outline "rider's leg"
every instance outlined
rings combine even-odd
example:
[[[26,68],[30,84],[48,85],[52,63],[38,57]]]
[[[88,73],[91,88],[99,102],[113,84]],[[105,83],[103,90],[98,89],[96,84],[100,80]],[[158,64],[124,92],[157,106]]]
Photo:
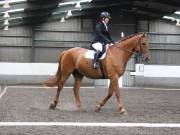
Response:
[[[101,52],[99,50],[95,51],[95,52],[93,64],[93,68],[95,69],[99,67],[99,56]]]
[[[93,45],[91,46],[95,52],[94,56],[93,65],[94,70],[95,69],[99,67],[99,58],[102,54],[103,48],[104,48],[103,44],[98,42],[98,43],[91,44]]]

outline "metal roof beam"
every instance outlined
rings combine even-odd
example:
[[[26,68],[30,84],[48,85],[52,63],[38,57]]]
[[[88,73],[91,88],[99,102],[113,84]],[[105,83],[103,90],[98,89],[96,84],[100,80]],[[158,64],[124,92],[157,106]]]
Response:
[[[180,15],[175,14],[171,14],[166,16],[172,17],[176,19],[180,19]]]
[[[173,6],[176,7],[180,7],[180,4],[179,0],[151,0],[151,1],[160,3]]]
[[[98,9],[98,8],[102,8],[107,6],[111,7],[109,6],[115,6],[125,4],[127,4],[127,2],[123,2],[117,3],[107,2],[103,4],[102,5],[102,1],[101,3],[84,3],[80,6],[82,6],[82,10],[80,11],[79,11],[73,6],[72,5],[64,6],[61,7],[61,6],[54,10],[54,12],[51,18],[51,15],[49,18],[53,19],[56,18],[60,19],[61,17],[65,17],[68,10],[72,10],[73,14],[72,17],[75,16],[79,16],[84,14],[88,12],[83,10],[87,10],[95,8]],[[29,14],[29,15],[25,13],[21,13],[23,12],[19,13],[12,14],[13,18],[17,18],[17,20],[24,20],[28,18],[31,18],[35,16],[42,17],[47,15],[51,13],[50,12],[46,13],[38,13],[38,15],[35,11],[35,14]],[[13,21],[10,21],[10,24],[13,24]],[[3,18],[1,15],[0,19],[3,20],[2,18]],[[20,18],[18,17],[22,17],[25,19]],[[38,21],[37,19],[36,21]],[[78,13],[79,12],[81,13]]]
[[[130,4],[130,1],[129,0],[121,2],[120,2],[116,0],[115,2],[110,1],[102,2],[103,1],[99,2],[83,3],[81,4],[81,8],[82,10],[86,9],[85,10],[94,8],[96,9],[106,7],[108,7],[119,6],[117,5],[122,6],[128,4]],[[75,5],[71,4],[70,5],[64,6],[57,6],[59,7],[55,9],[54,12],[62,12],[70,10],[74,11],[72,10],[79,10],[75,8]]]
[[[35,3],[22,2],[12,3],[9,5],[11,6],[10,10],[17,9],[25,8],[23,9],[27,10],[31,10],[44,9],[53,8],[57,6],[59,2],[58,1],[54,3],[48,3],[50,4],[44,3],[39,4]],[[0,4],[0,12],[3,12],[7,10],[8,9],[4,9],[2,4],[1,6]]]
[[[176,10],[178,10],[176,9],[180,7],[171,5],[168,4],[160,3],[156,1],[140,1],[136,0],[136,2],[135,0],[133,4],[136,6],[139,6],[152,9],[156,9],[160,11],[166,12],[171,12]],[[167,10],[168,8],[168,11]]]
[[[63,14],[59,15],[47,16],[43,18],[38,17],[33,19],[31,19],[27,21],[27,20],[22,18],[17,20],[18,19],[14,20],[11,21],[9,26],[11,27],[13,26],[20,25],[33,24],[37,24],[37,19],[38,21],[38,23],[46,21],[52,21],[59,20],[60,22],[61,17],[65,17],[64,16]],[[85,11],[83,12],[74,12],[72,17],[83,16],[83,15],[92,14],[97,11]],[[0,22],[0,26],[1,26],[0,28],[3,28],[3,22]]]

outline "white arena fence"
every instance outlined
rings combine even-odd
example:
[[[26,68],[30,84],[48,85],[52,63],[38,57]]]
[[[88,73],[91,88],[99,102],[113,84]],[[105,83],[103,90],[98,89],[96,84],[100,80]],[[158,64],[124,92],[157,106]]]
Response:
[[[135,87],[141,87],[158,88],[162,88],[175,89],[179,89],[180,87],[180,66],[176,65],[152,65],[136,64],[135,67],[135,72],[130,72],[130,75],[135,77]]]
[[[59,63],[15,63],[1,62],[0,65],[0,84],[3,85],[11,85],[28,84],[42,84],[44,80],[45,80],[52,75],[55,75],[57,70],[58,64]]]
[[[146,77],[160,77],[175,78],[180,78],[180,66],[166,65],[148,65],[140,64],[136,64],[135,67],[135,72],[131,72],[131,75]]]
[[[16,63],[0,62],[0,84],[37,84],[41,83],[50,76],[53,75],[55,75],[58,67],[58,63]],[[180,78],[180,66],[176,66],[158,65],[152,65],[136,64],[135,67],[135,72],[131,72],[130,75],[138,77],[153,78],[151,77],[156,78]],[[89,86],[96,85],[96,82],[100,81],[96,79],[95,84],[93,79],[89,79],[85,78],[85,82],[83,78],[83,82]],[[70,76],[69,83],[71,85],[73,85],[74,80]],[[122,76],[119,80],[119,84],[122,88]],[[108,87],[109,81],[106,82],[106,83]]]
[[[42,84],[45,80],[51,76],[56,74],[58,67],[58,63],[14,63],[4,62],[0,62],[0,84],[9,84],[13,85],[24,84]],[[84,78],[82,84],[82,85],[87,86],[91,86],[95,83],[94,82],[92,79]],[[66,85],[72,86],[74,82],[74,80],[72,76],[67,80]]]
[[[0,64],[0,75],[55,75],[58,67],[58,63],[7,63],[3,62],[1,63]]]

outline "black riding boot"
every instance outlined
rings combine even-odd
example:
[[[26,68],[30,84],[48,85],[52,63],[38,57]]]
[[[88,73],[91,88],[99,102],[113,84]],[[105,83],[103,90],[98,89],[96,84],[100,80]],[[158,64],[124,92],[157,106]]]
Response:
[[[100,51],[96,51],[94,56],[93,67],[95,69],[99,67],[99,61],[98,57],[100,53]]]

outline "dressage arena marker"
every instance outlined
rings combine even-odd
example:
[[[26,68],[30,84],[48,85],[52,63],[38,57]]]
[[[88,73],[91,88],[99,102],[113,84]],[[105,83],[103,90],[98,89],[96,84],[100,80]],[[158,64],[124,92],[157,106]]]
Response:
[[[88,123],[72,122],[0,122],[0,126],[56,126],[71,127],[69,126],[74,127],[138,127],[155,128],[180,128],[180,124],[176,123],[177,124],[173,123]]]

